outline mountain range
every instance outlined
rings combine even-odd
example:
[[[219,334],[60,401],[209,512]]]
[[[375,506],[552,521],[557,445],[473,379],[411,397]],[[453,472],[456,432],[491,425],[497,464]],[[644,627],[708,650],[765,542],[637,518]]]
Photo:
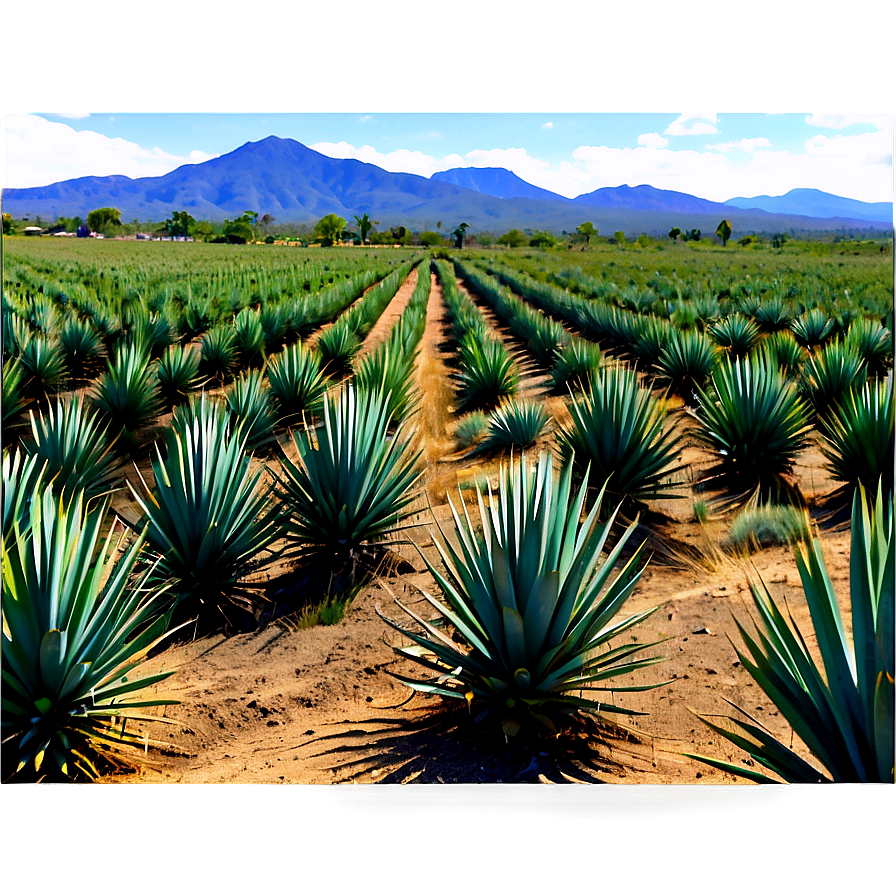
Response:
[[[270,136],[203,163],[184,165],[162,176],[132,179],[121,175],[77,178],[41,187],[3,190],[3,210],[19,217],[85,216],[91,209],[108,206],[119,209],[123,220],[162,221],[175,210],[186,210],[196,218],[217,221],[238,216],[248,209],[272,215],[279,223],[311,223],[332,212],[349,220],[366,212],[382,228],[400,224],[414,228],[449,230],[464,220],[472,230],[500,233],[513,227],[570,231],[588,219],[604,234],[620,229],[629,232],[665,233],[671,226],[713,232],[721,218],[730,219],[734,232],[788,230],[892,230],[892,203],[865,203],[812,190],[796,190],[782,197],[739,198],[720,203],[647,185],[607,187],[570,199],[527,183],[512,172],[499,168],[456,168],[427,177],[386,171],[370,163],[330,158],[294,140]]]

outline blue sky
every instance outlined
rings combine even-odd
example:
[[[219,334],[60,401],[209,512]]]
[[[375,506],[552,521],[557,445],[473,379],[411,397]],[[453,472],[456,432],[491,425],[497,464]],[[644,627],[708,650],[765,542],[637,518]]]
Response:
[[[865,201],[891,200],[893,117],[876,115],[716,113],[402,113],[354,112],[287,114],[120,113],[114,112],[10,115],[5,118],[6,187],[37,186],[84,175],[156,176],[184,164],[201,162],[272,134],[292,138],[332,157],[361,159],[389,170],[426,175],[453,167],[504,167],[533,184],[570,197],[608,186],[648,184],[720,201],[737,196],[780,195],[795,187],[809,187]]]
[[[717,200],[810,187],[866,201],[893,200],[893,120],[891,0],[866,0],[860,16],[821,16],[808,0],[752,0],[749,10],[715,3],[703,10],[656,0],[643,0],[634,8],[584,0],[517,8],[502,0],[438,7],[402,0],[375,7],[365,0],[320,5],[268,0],[257,15],[209,14],[207,4],[159,0],[150,5],[94,0],[91,4],[13,5],[4,12],[4,85],[0,100],[0,176],[3,186],[33,186],[91,174],[158,175],[183,164],[200,162],[271,134],[291,137],[333,157],[349,157],[424,176],[455,166],[504,166],[532,183],[570,197],[606,186],[648,184]],[[722,109],[712,113],[654,112],[658,109]]]

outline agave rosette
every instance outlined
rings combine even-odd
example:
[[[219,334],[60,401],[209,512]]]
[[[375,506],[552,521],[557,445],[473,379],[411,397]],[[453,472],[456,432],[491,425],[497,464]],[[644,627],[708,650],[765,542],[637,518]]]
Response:
[[[607,682],[659,661],[656,657],[633,659],[636,654],[655,645],[629,640],[612,647],[610,643],[654,612],[650,609],[618,621],[614,619],[644,570],[640,548],[614,573],[622,551],[635,529],[634,522],[604,557],[615,514],[599,525],[600,497],[582,521],[586,487],[573,494],[571,466],[567,466],[556,481],[550,456],[544,454],[535,466],[521,456],[518,463],[502,468],[498,493],[478,496],[480,525],[474,524],[465,506],[459,511],[452,502],[453,531],[435,539],[442,565],[424,559],[444,596],[445,604],[426,594],[427,602],[456,630],[454,637],[410,608],[398,604],[417,624],[412,630],[382,617],[415,644],[395,647],[396,652],[434,673],[430,678],[396,677],[416,690],[471,702],[497,715],[506,735],[513,735],[532,720],[557,729],[565,715],[581,711],[597,714],[639,714],[615,704],[611,694],[649,689],[658,685],[620,685]]]
[[[150,586],[151,569],[138,573],[138,561],[144,544],[141,534],[121,551],[114,524],[103,542],[100,532],[107,528],[108,501],[87,510],[83,494],[78,493],[70,503],[61,502],[38,474],[8,481],[4,463],[3,604],[4,647],[2,654],[4,771],[23,778],[98,777],[100,757],[114,764],[133,764],[121,748],[148,742],[123,724],[135,710],[177,702],[136,693],[170,676],[170,671],[135,679],[133,671],[167,630],[162,589]]]
[[[783,613],[764,587],[752,587],[754,603],[759,616],[755,636],[738,622],[745,649],[737,651],[740,662],[771,700],[821,767],[805,760],[739,707],[740,716],[728,716],[724,725],[704,715],[697,716],[713,730],[747,752],[753,760],[776,777],[754,769],[704,756],[689,755],[717,768],[760,783],[873,782],[894,784],[894,595],[896,591],[892,502],[880,493],[871,507],[861,487],[854,496],[851,525],[850,590],[852,637],[846,636],[836,595],[830,580],[819,541],[795,549],[796,561],[811,618],[821,666],[809,651],[807,638],[788,615]]]
[[[304,414],[316,414],[327,388],[328,381],[321,371],[319,358],[299,344],[294,344],[271,358],[266,370],[269,384],[274,401],[278,423],[288,425],[298,424]]]
[[[349,383],[336,399],[325,396],[320,427],[293,432],[292,437],[299,456],[298,465],[284,455],[282,459],[283,472],[279,480],[278,496],[284,507],[288,537],[297,544],[302,552],[344,561],[363,544],[381,540],[400,529],[410,513],[423,472],[419,462],[421,451],[412,449],[411,436],[405,425],[399,424],[391,436],[387,394],[359,392]]]

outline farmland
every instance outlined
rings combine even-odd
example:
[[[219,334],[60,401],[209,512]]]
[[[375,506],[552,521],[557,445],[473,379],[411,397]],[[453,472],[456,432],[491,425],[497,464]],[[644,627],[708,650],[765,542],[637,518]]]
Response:
[[[763,617],[748,584],[787,611],[830,677],[832,654],[794,557],[796,545],[810,581],[832,583],[844,638],[879,644],[892,637],[892,609],[864,618],[850,556],[869,556],[870,591],[892,588],[892,517],[862,528],[862,495],[893,505],[893,255],[873,243],[763,247],[592,247],[587,251],[371,249],[12,239],[3,244],[4,619],[17,646],[3,660],[16,696],[4,710],[5,777],[85,777],[116,781],[252,782],[601,780],[652,783],[739,782],[762,773],[793,780],[892,778],[892,741],[821,758],[811,735],[762,688],[738,626]],[[742,736],[777,738],[790,755],[766,766],[693,713]],[[861,735],[874,737],[893,702],[884,677]],[[734,721],[731,703],[751,715],[749,736]]]

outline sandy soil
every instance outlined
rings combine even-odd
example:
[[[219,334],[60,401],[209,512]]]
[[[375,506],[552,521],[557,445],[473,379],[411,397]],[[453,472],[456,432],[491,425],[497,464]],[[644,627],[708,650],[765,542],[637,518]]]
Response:
[[[740,643],[734,621],[751,619],[748,578],[763,580],[775,598],[786,599],[797,623],[808,633],[808,613],[790,548],[767,549],[742,562],[721,554],[718,548],[731,517],[696,523],[692,509],[693,494],[685,490],[685,498],[658,506],[652,536],[673,547],[654,556],[625,610],[626,614],[653,607],[658,610],[635,630],[639,642],[664,641],[652,651],[666,660],[637,674],[630,683],[667,682],[654,690],[619,695],[619,703],[647,713],[626,723],[632,733],[628,738],[588,735],[560,742],[551,738],[528,745],[475,736],[466,709],[440,713],[441,701],[413,694],[388,673],[414,670],[391,649],[399,636],[378,617],[376,608],[398,621],[402,615],[393,598],[414,605],[434,584],[417,549],[407,543],[392,546],[404,563],[400,574],[385,575],[361,592],[342,621],[332,626],[297,628],[294,614],[276,619],[254,632],[229,636],[218,634],[166,650],[148,661],[147,671],[163,668],[176,671],[155,689],[182,702],[163,713],[174,725],[150,725],[149,736],[170,746],[148,751],[138,772],[109,779],[121,782],[337,783],[352,780],[383,783],[524,782],[581,780],[632,783],[740,783],[740,779],[681,756],[685,750],[741,763],[744,755],[703,726],[691,713],[727,714],[729,700],[749,711],[780,736],[789,740],[791,731],[739,663],[733,645]],[[453,396],[447,340],[447,312],[435,277],[416,369],[422,404],[415,419],[427,469],[418,521],[447,519],[446,492],[468,476],[495,472],[498,461],[462,462],[453,452]],[[849,532],[826,527],[820,533],[830,574],[849,630],[848,585]],[[795,475],[811,506],[838,486],[826,477],[821,454],[815,444],[801,454]],[[701,448],[689,444],[681,456],[695,478],[712,460]],[[436,553],[427,527],[412,532],[424,555],[435,562]],[[534,367],[524,375],[533,392],[545,390]]]

